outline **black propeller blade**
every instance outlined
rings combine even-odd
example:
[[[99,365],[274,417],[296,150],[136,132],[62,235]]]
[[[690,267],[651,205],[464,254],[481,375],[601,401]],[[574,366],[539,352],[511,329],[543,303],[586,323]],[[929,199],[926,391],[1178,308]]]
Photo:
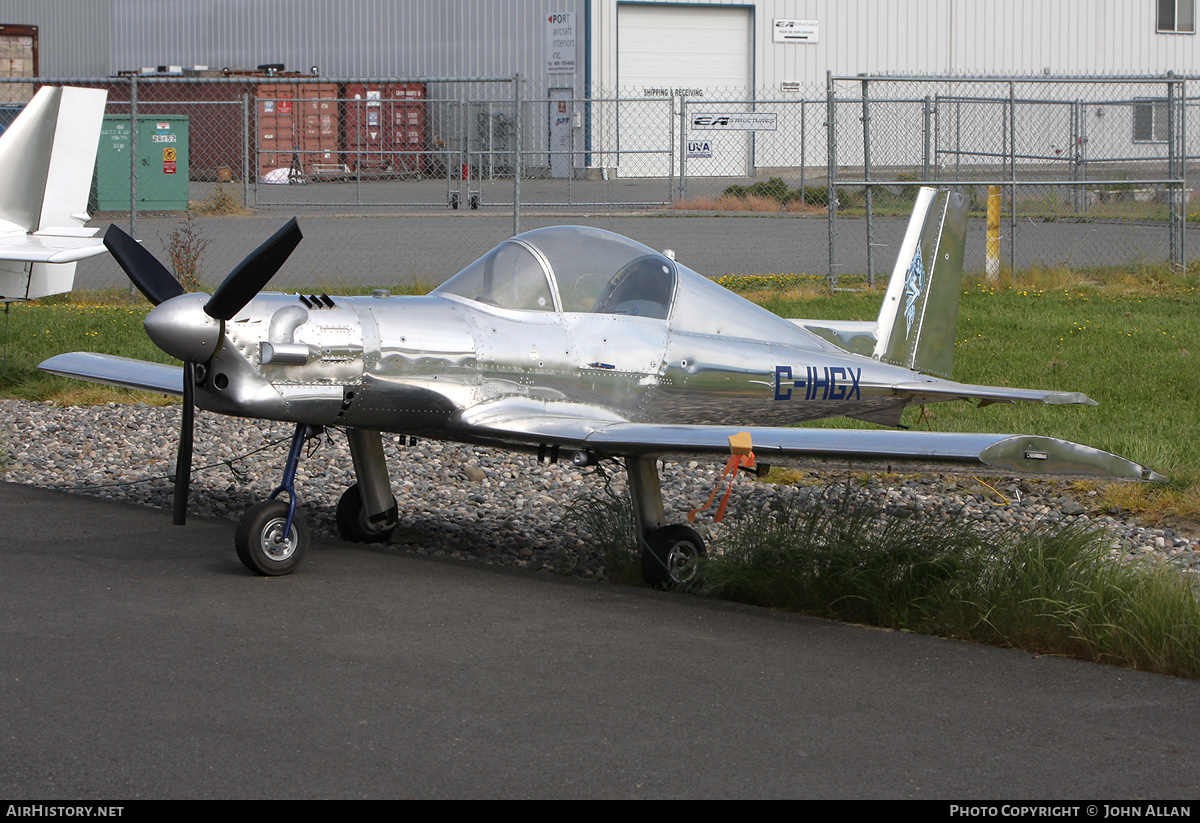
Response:
[[[152,304],[158,305],[166,300],[184,294],[184,289],[161,263],[139,243],[114,224],[110,224],[103,238],[103,243],[135,285]]]
[[[283,264],[303,237],[294,218],[240,263],[225,279],[206,303],[204,310],[209,316],[222,321],[228,321],[259,292]],[[146,249],[116,225],[110,225],[103,239],[104,244],[134,284],[152,304],[156,305],[185,293],[183,288],[163,265]],[[177,525],[185,525],[193,450],[196,363],[185,359],[183,379],[183,408],[176,468],[173,504],[173,522]]]
[[[186,525],[193,446],[195,378],[195,364],[187,360],[184,364],[183,385],[183,404],[180,437],[178,448],[173,503],[173,525]]]
[[[296,219],[292,219],[247,257],[225,278],[205,306],[205,312],[211,317],[225,321],[230,319],[260,291],[283,264],[302,238]]]

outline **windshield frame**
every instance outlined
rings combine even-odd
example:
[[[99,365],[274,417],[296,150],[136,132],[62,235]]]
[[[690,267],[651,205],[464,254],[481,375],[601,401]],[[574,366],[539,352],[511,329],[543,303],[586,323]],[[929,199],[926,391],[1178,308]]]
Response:
[[[451,298],[492,310],[538,314],[602,314],[668,321],[674,313],[680,291],[681,269],[674,260],[650,247],[624,236],[599,228],[566,225],[540,228],[506,239],[433,290],[430,294]],[[519,248],[532,256],[550,293],[552,307],[507,306],[481,299],[477,295],[481,272],[507,249]],[[640,261],[654,261],[670,279],[669,288],[649,289],[661,299],[650,301],[663,308],[661,318],[657,311],[646,315],[607,311],[608,298],[623,284],[617,280],[633,264]],[[533,268],[513,269],[506,277],[531,276]],[[563,288],[572,290],[569,302]],[[625,280],[628,287],[639,281]],[[580,283],[589,285],[581,293]],[[595,290],[595,298],[588,293]]]

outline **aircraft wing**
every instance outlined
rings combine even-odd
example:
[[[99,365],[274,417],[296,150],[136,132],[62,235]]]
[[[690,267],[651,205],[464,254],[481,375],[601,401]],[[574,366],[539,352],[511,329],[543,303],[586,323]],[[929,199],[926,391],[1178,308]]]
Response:
[[[104,253],[106,249],[99,238],[38,234],[23,234],[18,236],[0,237],[0,260],[37,263],[71,263]]]
[[[112,355],[84,352],[73,352],[54,356],[38,365],[40,370],[73,378],[122,387],[182,397],[183,392],[183,367],[157,363]]]
[[[757,458],[766,463],[783,463],[815,468],[837,467],[867,471],[917,471],[1022,474],[1165,482],[1167,478],[1127,459],[1077,443],[1035,435],[929,432],[905,430],[879,430],[699,425],[647,424],[554,414],[530,414],[528,409],[508,412],[481,407],[464,415],[461,422],[480,438],[525,445],[546,443],[608,455],[675,457],[701,454],[730,455],[729,436],[748,431]]]
[[[815,468],[837,467],[855,470],[967,472],[1162,481],[1167,478],[1135,462],[1085,445],[1043,436],[1025,435],[879,430],[632,423],[588,405],[566,404],[551,412],[545,404],[526,400],[480,404],[462,413],[451,436],[501,446],[508,445],[524,449],[545,444],[615,456],[645,456],[670,457],[730,454],[729,436],[748,431],[757,457],[765,463],[783,463]],[[38,365],[44,371],[111,385],[182,396],[183,368],[97,353],[75,352],[55,356]],[[988,389],[1001,401],[1005,392],[1029,392],[1036,395],[1072,394],[939,383],[915,383],[913,391],[928,392],[931,387],[950,386],[943,393],[986,398]]]

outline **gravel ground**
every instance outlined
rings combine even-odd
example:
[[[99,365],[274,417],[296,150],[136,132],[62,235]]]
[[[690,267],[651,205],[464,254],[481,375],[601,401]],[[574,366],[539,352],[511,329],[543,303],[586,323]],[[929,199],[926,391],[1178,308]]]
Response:
[[[605,474],[577,469],[568,463],[538,464],[533,456],[427,440],[406,447],[397,436],[383,438],[401,518],[390,545],[421,554],[552,571],[587,578],[604,578],[606,562],[583,525],[569,515],[569,503],[588,493],[625,492],[625,473],[613,464]],[[0,400],[4,434],[0,439],[0,466],[5,480],[170,509],[180,406],[113,405],[71,408],[16,400]],[[971,478],[909,477],[871,482],[867,488],[891,505],[918,506],[1018,528],[1039,520],[1081,522],[1109,530],[1117,556],[1158,558],[1200,572],[1200,543],[1171,528],[1149,528],[1132,519],[1096,511],[1088,496],[1074,497],[1065,484],[987,480],[1003,497]],[[236,520],[252,504],[266,498],[280,481],[291,433],[291,425],[197,413],[190,512]],[[336,537],[334,514],[338,496],[354,480],[345,435],[332,429],[300,462],[295,486],[313,533]],[[685,522],[687,509],[706,501],[724,464],[716,460],[663,466],[664,502],[670,522]],[[786,497],[820,494],[820,485],[774,485],[741,478],[735,485],[729,512],[759,508]]]

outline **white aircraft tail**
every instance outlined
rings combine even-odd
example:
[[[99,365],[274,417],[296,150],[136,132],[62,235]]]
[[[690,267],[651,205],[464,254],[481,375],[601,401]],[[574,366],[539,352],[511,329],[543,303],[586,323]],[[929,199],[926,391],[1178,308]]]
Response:
[[[903,240],[876,325],[875,359],[948,379],[952,370],[966,231],[968,197],[943,189],[921,188]]]
[[[43,87],[0,138],[0,300],[31,299],[72,289],[76,261],[105,251],[100,239],[91,239],[98,229],[85,227],[88,195],[93,174],[107,94],[104,90],[73,88]]]

